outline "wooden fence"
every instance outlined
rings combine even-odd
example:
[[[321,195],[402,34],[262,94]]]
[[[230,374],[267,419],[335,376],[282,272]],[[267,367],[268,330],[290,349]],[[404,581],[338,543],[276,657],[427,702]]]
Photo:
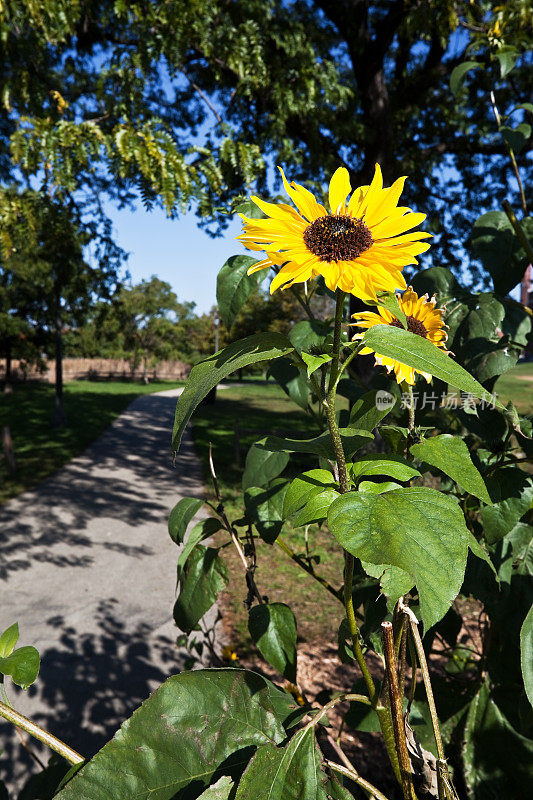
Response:
[[[83,358],[64,358],[63,363],[63,376],[65,382],[80,379],[142,379],[144,372],[141,365],[133,373],[129,361],[123,359]],[[48,383],[53,383],[55,379],[55,364],[53,360],[45,362],[43,371],[33,366],[14,360],[11,369],[13,381],[36,380]],[[147,377],[151,380],[157,379],[166,380],[185,380],[190,372],[190,365],[180,361],[160,361],[156,367],[152,367],[147,370]],[[6,366],[4,358],[0,362],[0,380],[4,379]]]

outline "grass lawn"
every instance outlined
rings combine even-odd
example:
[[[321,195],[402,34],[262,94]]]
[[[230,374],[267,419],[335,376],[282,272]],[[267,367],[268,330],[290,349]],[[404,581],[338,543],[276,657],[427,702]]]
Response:
[[[511,399],[521,414],[533,414],[533,362],[529,362],[520,364],[513,369],[506,373],[496,382],[495,391],[498,395],[500,400],[506,404]]]
[[[281,434],[291,432],[302,438],[311,437],[317,433],[304,413],[272,382],[248,382],[240,385],[230,384],[218,391],[216,404],[199,406],[193,417],[193,434],[198,451],[203,459],[210,499],[214,499],[207,470],[207,459],[210,442],[213,448],[213,457],[226,510],[232,520],[242,516],[243,510],[238,501],[241,490],[241,476],[248,447],[270,428],[276,429]],[[342,608],[339,602],[300,568],[276,545],[269,545],[257,539],[257,561],[256,582],[261,593],[268,594],[270,601],[282,601],[290,605],[297,617],[299,637],[308,641],[321,637],[329,641],[336,638],[337,628],[342,616]],[[224,599],[231,621],[232,643],[242,654],[249,645],[249,636],[247,632],[247,613],[242,603],[247,593],[242,564],[233,547],[228,547],[222,552],[230,570],[230,582]],[[308,533],[308,547],[311,554],[320,560],[315,569],[337,588],[342,582],[343,558],[339,547],[329,532],[319,530],[312,525]],[[306,549],[304,529],[294,529],[287,524],[281,536],[297,554],[305,555]],[[235,463],[234,438],[234,420],[248,433],[241,435],[241,465]],[[310,467],[305,455],[302,459],[299,472]]]
[[[170,389],[181,384],[173,381],[158,381],[146,385],[134,382],[72,381],[64,386],[64,404],[68,422],[67,427],[54,429],[50,426],[54,408],[54,386],[46,384],[32,383],[15,385],[12,394],[1,394],[0,413],[0,428],[6,425],[10,427],[17,465],[16,474],[9,475],[4,457],[0,457],[0,503],[5,501],[37,483],[76,456],[110,425],[117,416],[139,395]]]

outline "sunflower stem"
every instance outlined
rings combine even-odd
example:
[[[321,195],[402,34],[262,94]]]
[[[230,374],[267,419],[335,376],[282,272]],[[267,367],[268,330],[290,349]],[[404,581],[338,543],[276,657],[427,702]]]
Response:
[[[353,555],[345,551],[344,605],[356,660],[365,681],[370,701],[378,716],[384,742],[397,780],[401,783],[401,775],[399,762],[395,747],[394,735],[390,710],[379,703],[379,696],[361,648],[353,600],[353,585],[354,559]],[[342,317],[345,298],[345,292],[337,290],[332,361],[327,395],[325,403],[328,426],[333,445],[339,478],[339,490],[341,494],[348,491],[349,487],[345,456],[336,416],[336,390],[340,372],[340,364]]]
[[[409,415],[409,430],[411,434],[414,432],[415,424],[415,404],[413,390],[411,385],[407,384],[408,393],[409,397],[409,405],[408,409]]]

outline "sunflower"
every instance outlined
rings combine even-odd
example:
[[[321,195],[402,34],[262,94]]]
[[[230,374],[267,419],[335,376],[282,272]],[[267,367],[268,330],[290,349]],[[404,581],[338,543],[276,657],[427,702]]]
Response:
[[[406,233],[423,222],[425,214],[412,212],[409,208],[397,206],[406,178],[401,176],[390,188],[384,188],[380,166],[376,164],[374,176],[370,185],[357,188],[348,200],[351,189],[348,171],[344,168],[337,169],[329,184],[329,212],[315,198],[311,192],[294,182],[289,184],[280,168],[285,190],[296,207],[281,203],[273,204],[252,196],[253,202],[267,215],[265,219],[252,219],[241,214],[245,230],[238,238],[248,249],[266,252],[267,257],[250,268],[249,274],[270,267],[281,267],[272,282],[270,292],[322,275],[328,288],[333,291],[338,288],[364,299],[376,300],[376,291],[393,291],[397,288],[405,289],[406,284],[402,274],[403,266],[417,263],[416,256],[428,249],[429,244],[420,240],[432,235],[421,231]]]
[[[444,309],[436,308],[436,297],[429,299],[427,294],[419,297],[412,287],[408,287],[403,296],[397,295],[399,306],[406,316],[407,330],[425,338],[446,352],[445,343],[447,339],[446,326],[443,321]],[[408,366],[391,358],[382,356],[376,353],[376,364],[384,366],[388,372],[394,371],[398,384],[403,381],[413,386],[415,382],[415,373],[423,375],[428,383],[431,379],[431,375]],[[388,310],[382,307],[378,307],[377,312],[361,312],[353,315],[354,325],[358,327],[367,329],[379,324],[386,324],[398,327],[404,327]],[[361,355],[370,354],[374,352],[370,347],[366,347],[359,351]],[[364,334],[358,334],[353,338],[362,338]]]

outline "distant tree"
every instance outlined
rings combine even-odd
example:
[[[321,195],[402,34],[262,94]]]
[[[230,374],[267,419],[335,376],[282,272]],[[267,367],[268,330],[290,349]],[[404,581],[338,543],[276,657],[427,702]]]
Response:
[[[53,354],[55,359],[55,405],[53,425],[64,425],[66,421],[63,403],[63,335],[66,328],[76,327],[83,323],[92,304],[97,297],[109,297],[116,287],[121,254],[110,241],[108,250],[96,252],[96,266],[89,264],[84,257],[84,247],[90,242],[90,230],[77,219],[74,211],[56,200],[40,193],[28,190],[22,194],[14,190],[0,193],[0,216],[2,255],[0,266],[0,284],[8,288],[4,296],[10,306],[2,316],[18,320],[18,324],[32,329],[43,350]],[[11,337],[11,353],[13,350],[13,337]]]
[[[143,370],[143,381],[148,384],[148,368],[167,358],[176,358],[183,343],[183,335],[178,322],[191,313],[191,304],[180,304],[170,285],[153,275],[149,280],[142,280],[138,285],[122,286],[109,310],[110,316],[115,319],[115,327],[118,327],[123,354],[130,359],[132,373],[141,363]]]

